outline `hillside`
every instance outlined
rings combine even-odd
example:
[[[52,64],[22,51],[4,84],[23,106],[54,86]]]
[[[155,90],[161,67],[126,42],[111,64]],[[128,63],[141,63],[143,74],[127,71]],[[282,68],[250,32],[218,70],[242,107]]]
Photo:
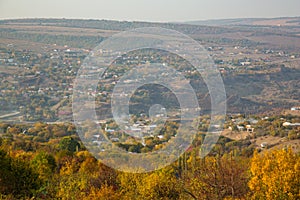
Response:
[[[220,26],[232,26],[236,25],[255,26],[300,26],[300,17],[282,17],[280,18],[255,18],[227,19],[204,20],[200,21],[192,21],[186,22],[187,24],[198,25]]]
[[[274,26],[280,19],[250,19],[241,19],[230,21],[218,22],[222,27],[214,26],[167,23],[126,22],[99,20],[50,19],[0,20],[0,200],[21,199],[27,200],[38,199],[110,199],[114,200],[141,199],[149,200],[162,199],[182,200],[195,199],[299,199],[300,155],[300,91],[299,87],[300,67],[300,26],[292,26]],[[227,112],[212,116],[212,99],[222,93],[218,84],[210,84],[211,88],[217,88],[216,96],[211,95],[204,80],[214,79],[207,70],[198,71],[184,55],[153,48],[136,49],[127,53],[110,51],[101,48],[93,50],[100,42],[121,31],[150,26],[168,28],[184,33],[196,40],[205,48],[205,56],[214,60],[208,64],[215,65],[222,78],[226,91],[226,98],[219,104],[227,106]],[[97,56],[106,61],[111,52],[117,57],[105,70]],[[114,45],[128,47],[129,40]],[[195,50],[194,45],[181,45],[188,50]],[[147,37],[141,41],[143,45],[149,41]],[[117,101],[112,97],[128,97]],[[194,90],[196,99],[191,101],[194,96],[190,95]],[[183,115],[190,111],[196,115]],[[113,113],[112,108],[122,108]],[[145,84],[148,77],[152,82]],[[291,24],[287,18],[284,24]],[[183,99],[185,109],[180,105]]]
[[[269,112],[273,110],[288,109],[294,106],[299,106],[300,93],[298,85],[300,74],[300,44],[299,27],[275,26],[266,27],[253,25],[228,27],[219,27],[179,24],[136,22],[97,20],[39,19],[22,19],[18,20],[0,20],[0,60],[1,94],[0,99],[1,109],[0,114],[4,115],[20,111],[20,116],[13,116],[12,120],[21,119],[26,121],[37,120],[47,120],[54,121],[60,119],[68,120],[72,118],[71,106],[72,84],[80,65],[84,59],[95,46],[106,38],[123,30],[128,30],[133,28],[153,26],[174,29],[190,36],[203,45],[215,62],[222,75],[226,90],[227,98],[228,113],[254,113]],[[202,87],[194,89],[198,92],[199,102],[205,112],[209,112],[210,98],[207,89],[198,77],[190,82]],[[43,111],[36,109],[36,104],[43,106]]]

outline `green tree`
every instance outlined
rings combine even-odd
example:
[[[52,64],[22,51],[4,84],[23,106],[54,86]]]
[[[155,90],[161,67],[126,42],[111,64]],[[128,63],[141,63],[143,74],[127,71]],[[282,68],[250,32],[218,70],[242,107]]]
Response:
[[[32,168],[36,170],[36,171],[39,175],[39,178],[44,181],[45,181],[50,178],[53,174],[56,167],[56,165],[55,158],[51,155],[47,153],[43,152],[39,152],[31,161],[31,164]]]
[[[14,197],[18,199],[21,197],[32,196],[34,191],[38,190],[39,186],[39,182],[38,176],[31,168],[28,163],[27,163],[21,158],[14,158],[10,157],[7,153],[2,150],[0,150],[0,192],[5,195],[9,195],[10,194],[14,196]]]
[[[59,144],[59,148],[62,150],[67,150],[71,152],[74,152],[78,150],[80,146],[79,142],[77,141],[73,138],[69,136],[68,136],[66,137],[65,137],[61,140]]]

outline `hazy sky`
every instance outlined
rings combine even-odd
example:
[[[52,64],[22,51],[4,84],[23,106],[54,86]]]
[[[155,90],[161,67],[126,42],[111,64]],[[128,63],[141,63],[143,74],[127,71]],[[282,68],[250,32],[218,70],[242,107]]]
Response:
[[[44,18],[83,18],[104,19],[150,21],[184,21],[197,20],[231,18],[262,17],[300,16],[300,0],[0,0],[0,18],[35,18],[39,17]]]

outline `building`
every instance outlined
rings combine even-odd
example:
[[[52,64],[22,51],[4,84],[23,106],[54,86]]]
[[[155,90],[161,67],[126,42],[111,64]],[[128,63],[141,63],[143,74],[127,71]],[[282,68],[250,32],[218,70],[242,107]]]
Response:
[[[282,125],[286,127],[291,126],[300,126],[300,123],[296,123],[284,122]]]
[[[254,132],[254,128],[250,125],[247,125],[246,127],[246,131],[250,133],[253,133]]]
[[[267,148],[268,147],[268,143],[266,142],[262,142],[264,143],[261,143],[260,147],[261,145],[261,148]]]
[[[246,127],[237,125],[237,129],[240,131],[244,131],[246,129],[244,128]]]
[[[300,110],[300,107],[293,107],[292,106],[291,111],[295,111]]]

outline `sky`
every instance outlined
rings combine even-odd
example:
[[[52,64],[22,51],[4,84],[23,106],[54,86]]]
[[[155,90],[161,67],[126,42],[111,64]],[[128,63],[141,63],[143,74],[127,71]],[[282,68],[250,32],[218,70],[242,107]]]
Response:
[[[300,16],[300,0],[0,0],[0,19],[19,18],[65,18],[88,19],[105,19],[125,21],[177,22],[200,20],[217,19],[244,18],[277,17]]]

